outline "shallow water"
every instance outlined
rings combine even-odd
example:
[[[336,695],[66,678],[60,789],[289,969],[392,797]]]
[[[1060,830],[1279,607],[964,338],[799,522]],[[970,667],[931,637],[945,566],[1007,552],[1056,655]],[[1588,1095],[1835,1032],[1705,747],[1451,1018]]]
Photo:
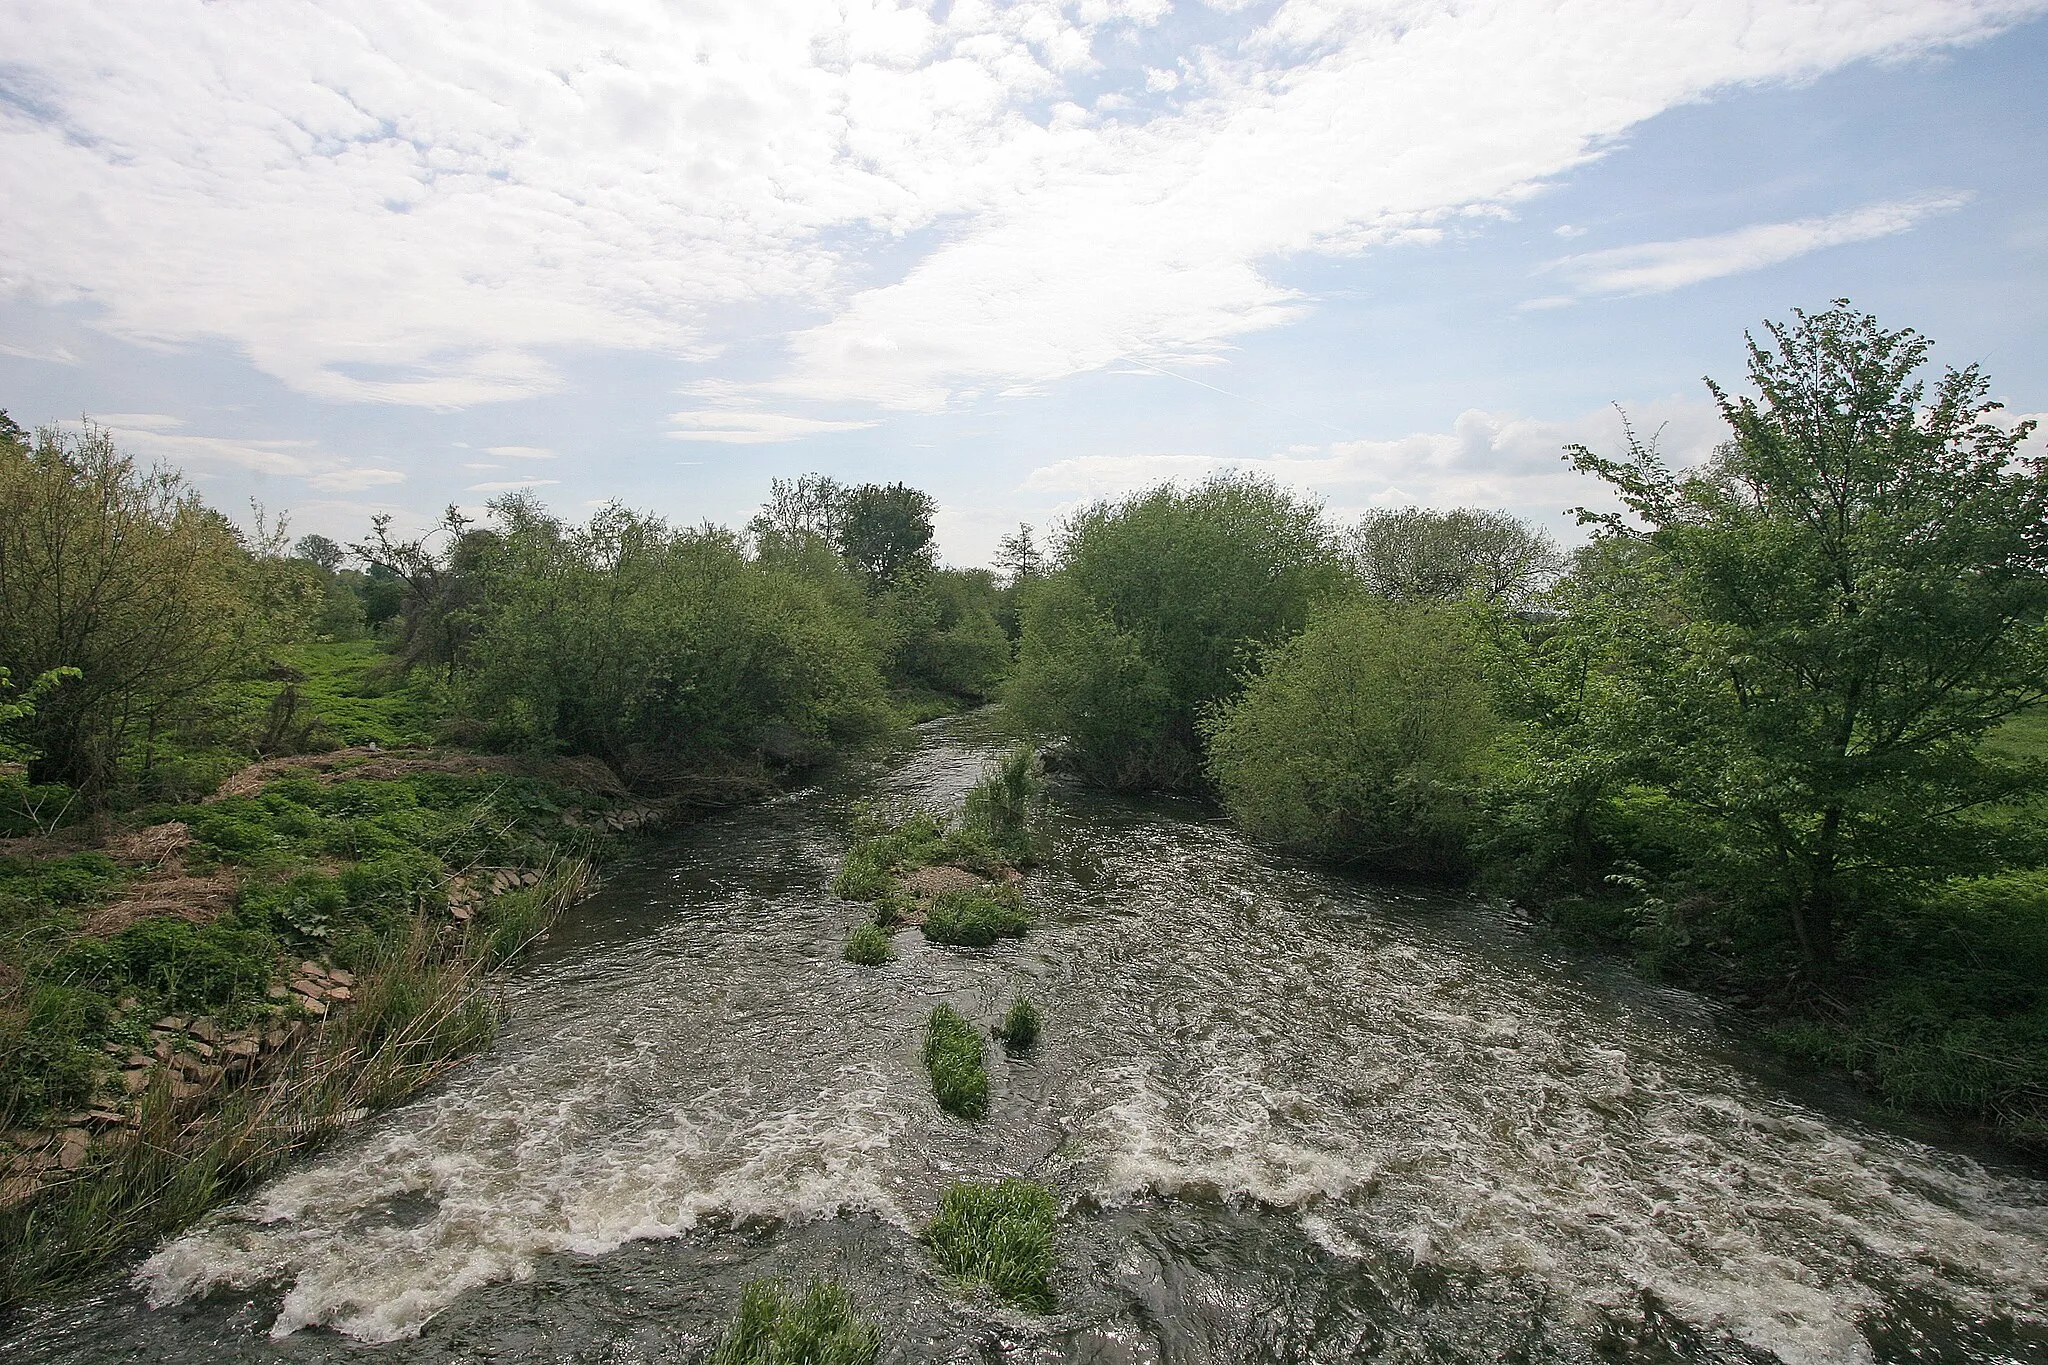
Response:
[[[957,951],[898,935],[899,961],[877,971],[844,964],[839,945],[859,911],[827,894],[856,786],[938,804],[957,798],[993,748],[973,721],[929,727],[923,749],[891,772],[716,820],[646,846],[509,983],[509,1022],[492,1052],[133,1266],[18,1327],[2,1345],[12,1361],[695,1361],[751,1277],[837,1274],[885,1327],[885,1360],[1083,1362],[1584,1361],[2048,1361],[2048,1182],[1859,1122],[1831,1098],[1793,1092],[1746,1061],[1698,1001],[1545,956],[1510,918],[1457,896],[1386,889],[1274,860],[1192,808],[1058,793],[1055,854],[1028,885],[1041,924],[1024,942]],[[1063,1197],[1059,1312],[1040,1318],[961,1298],[936,1281],[914,1238],[950,1180],[1007,1174],[1046,1178]],[[918,1060],[923,1014],[942,999],[988,1024],[1021,988],[1046,1008],[1047,1030],[1034,1054],[993,1064],[990,1119],[966,1126],[937,1112]]]

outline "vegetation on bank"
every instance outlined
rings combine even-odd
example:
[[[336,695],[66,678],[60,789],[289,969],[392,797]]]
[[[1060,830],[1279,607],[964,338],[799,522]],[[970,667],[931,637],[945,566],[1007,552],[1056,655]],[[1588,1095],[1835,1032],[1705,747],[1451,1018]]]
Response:
[[[841,1285],[831,1280],[814,1281],[800,1294],[779,1280],[761,1279],[745,1285],[734,1320],[706,1358],[706,1365],[872,1365],[880,1351],[880,1333],[875,1324],[860,1314]]]
[[[934,1007],[928,1016],[923,1047],[923,1061],[931,1081],[934,1094],[942,1110],[973,1122],[986,1116],[988,1102],[988,1078],[985,1066],[985,1046],[979,1030],[950,1006],[942,1004]]]
[[[986,700],[1007,672],[1015,611],[990,572],[941,570],[931,558],[931,499],[901,485],[847,488],[816,477],[783,484],[744,532],[676,527],[614,506],[575,526],[523,498],[500,499],[481,523],[450,509],[426,535],[407,540],[382,516],[358,545],[300,537],[258,508],[253,532],[235,527],[173,472],[138,468],[101,429],[23,431],[0,415],[0,1247],[0,1303],[14,1303],[143,1238],[167,1231],[328,1132],[421,1083],[491,1036],[484,977],[577,896],[611,836],[641,823],[769,791],[783,776],[902,729],[903,720]]]
[[[2037,820],[2048,772],[2038,715],[2048,687],[2048,472],[2025,446],[2033,423],[2006,423],[1975,367],[1923,379],[1930,344],[1839,304],[1770,328],[1750,348],[1747,395],[1710,385],[1730,439],[1699,468],[1675,471],[1633,433],[1620,457],[1567,452],[1623,509],[1581,515],[1594,537],[1571,557],[1502,513],[1377,513],[1345,533],[1285,491],[1238,475],[1093,506],[1070,522],[1024,601],[1013,702],[1079,777],[1111,785],[1211,793],[1258,837],[1374,871],[1459,876],[1532,905],[1560,931],[1632,953],[1651,971],[1739,996],[1769,1011],[1784,1046],[1848,1068],[1886,1099],[1955,1114],[2048,1150],[2048,855]]]
[[[962,1288],[983,1288],[1000,1301],[1030,1311],[1049,1312],[1056,1302],[1050,1279],[1056,1264],[1054,1241],[1059,1205],[1053,1190],[1036,1182],[1011,1178],[992,1183],[967,1182],[954,1185],[943,1194],[938,1215],[926,1226],[922,1236],[942,1274]]]

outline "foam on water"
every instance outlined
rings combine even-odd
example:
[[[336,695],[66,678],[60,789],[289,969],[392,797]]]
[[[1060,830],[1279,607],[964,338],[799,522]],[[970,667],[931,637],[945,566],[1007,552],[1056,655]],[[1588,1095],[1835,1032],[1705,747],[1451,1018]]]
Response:
[[[1708,1059],[1670,1021],[1602,1007],[1567,982],[1496,967],[1444,940],[1436,956],[1398,939],[1413,927],[1333,916],[1306,880],[1243,866],[1236,884],[1266,882],[1274,894],[1190,929],[1186,840],[1128,852],[1156,875],[1117,877],[1124,901],[1111,933],[1128,940],[1100,953],[1090,988],[1102,1017],[1138,1021],[1099,1045],[1075,1112],[1078,1175],[1106,1202],[1195,1194],[1298,1210],[1303,1230],[1328,1252],[1355,1258],[1397,1252],[1453,1271],[1539,1279],[1562,1301],[1618,1314],[1647,1292],[1684,1320],[1794,1362],[1869,1359],[1858,1321],[1901,1284],[1978,1318],[2006,1314],[2037,1325],[2048,1315],[2048,1201],[2040,1182],[1996,1176],[1971,1160],[1830,1121]],[[1248,861],[1219,844],[1194,862]],[[1311,962],[1315,988],[1303,990],[1302,963]]]

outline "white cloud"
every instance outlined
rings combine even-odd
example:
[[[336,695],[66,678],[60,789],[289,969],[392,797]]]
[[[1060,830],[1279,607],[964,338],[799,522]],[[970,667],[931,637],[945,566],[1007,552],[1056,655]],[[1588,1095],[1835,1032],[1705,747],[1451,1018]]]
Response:
[[[1829,216],[1780,223],[1755,225],[1720,234],[1622,247],[1565,257],[1544,268],[1571,279],[1583,293],[1635,295],[1662,293],[1708,280],[1771,266],[1828,247],[1877,239],[1909,230],[1925,218],[1962,207],[1969,195],[1938,194],[1868,205]],[[1547,306],[1558,301],[1547,297],[1525,306]]]
[[[502,457],[526,460],[550,460],[556,458],[556,453],[548,448],[518,445],[488,447],[484,448],[486,453]]]
[[[63,346],[35,347],[0,341],[0,355],[21,359],[77,366],[80,362],[76,355]]]
[[[704,409],[672,413],[668,420],[676,426],[667,433],[673,439],[741,444],[756,444],[784,442],[818,434],[864,429],[876,425],[875,421],[815,419],[792,415],[745,410]]]
[[[1271,11],[1212,0],[1203,39],[1173,55],[1177,90],[1163,110],[1147,68],[1110,37],[1159,20],[1165,0],[963,0],[945,7],[831,0],[593,0],[580,5],[404,0],[368,7],[276,0],[254,24],[245,8],[185,0],[109,0],[94,5],[0,7],[9,83],[33,97],[0,105],[10,204],[0,220],[0,291],[48,304],[83,304],[97,327],[148,345],[224,339],[291,387],[322,398],[448,408],[545,392],[564,383],[555,358],[581,350],[653,350],[700,361],[761,332],[790,337],[788,365],[767,392],[929,410],[977,393],[1017,392],[1121,360],[1209,357],[1307,307],[1268,272],[1289,255],[1352,253],[1515,203],[1659,111],[1737,84],[1799,79],[1852,61],[1969,40],[2048,6],[2048,0],[1287,0]],[[879,272],[858,243],[914,234],[922,256]],[[759,440],[766,429],[727,422],[698,439]],[[1135,105],[1097,115],[1081,101],[1121,93]]]
[[[490,493],[504,492],[558,484],[560,480],[546,479],[534,479],[479,483],[467,486],[466,491]]]
[[[378,468],[346,467],[327,471],[310,476],[307,480],[313,487],[329,491],[352,492],[404,482],[407,477],[403,472]]]
[[[1459,414],[1448,430],[1294,448],[1254,460],[1190,454],[1094,455],[1061,460],[1032,471],[1023,484],[1025,490],[1066,496],[1065,510],[1099,498],[1113,498],[1171,480],[1190,484],[1227,469],[1264,475],[1290,487],[1324,497],[1337,515],[1349,517],[1375,506],[1506,507],[1534,519],[1559,524],[1566,509],[1578,505],[1606,507],[1612,502],[1598,485],[1566,466],[1562,450],[1574,442],[1617,456],[1625,447],[1622,413],[1609,406],[1560,420],[1471,410]],[[1666,461],[1683,466],[1703,459],[1727,433],[1711,401],[1673,397],[1626,405],[1627,420],[1644,440],[1655,440]]]

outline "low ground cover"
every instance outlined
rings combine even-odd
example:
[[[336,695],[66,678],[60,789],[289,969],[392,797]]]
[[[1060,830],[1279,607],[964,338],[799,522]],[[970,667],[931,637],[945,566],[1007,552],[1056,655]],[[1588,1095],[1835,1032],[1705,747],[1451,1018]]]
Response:
[[[480,989],[484,973],[531,942],[589,884],[590,860],[609,845],[601,813],[618,800],[537,780],[420,770],[377,780],[344,772],[289,772],[242,796],[135,811],[89,850],[0,860],[0,1305],[17,1301],[147,1236],[171,1229],[331,1128],[334,1118],[395,1099],[490,1039],[494,1017]]]

